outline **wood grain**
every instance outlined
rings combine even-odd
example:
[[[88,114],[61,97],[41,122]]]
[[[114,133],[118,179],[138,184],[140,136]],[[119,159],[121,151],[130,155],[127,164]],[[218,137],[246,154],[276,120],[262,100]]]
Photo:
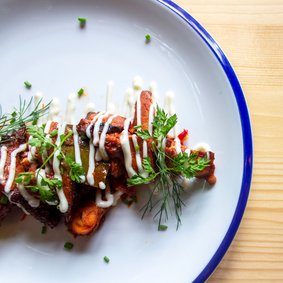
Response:
[[[283,0],[231,0],[227,1],[221,0],[175,0],[178,4],[184,8],[203,25],[219,44],[231,62],[241,83],[249,108],[253,130],[254,148],[254,170],[251,191],[246,211],[239,230],[232,244],[220,265],[208,281],[212,283],[217,282],[283,282]]]

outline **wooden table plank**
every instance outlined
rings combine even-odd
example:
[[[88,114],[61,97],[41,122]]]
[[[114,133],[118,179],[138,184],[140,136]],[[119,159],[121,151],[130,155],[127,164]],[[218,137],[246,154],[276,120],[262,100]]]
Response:
[[[283,0],[194,0],[190,1],[184,0],[175,0],[178,4],[184,8],[202,24],[219,44],[231,62],[238,76],[245,94],[249,109],[252,123],[254,144],[254,171],[250,197],[244,217],[239,230],[232,244],[220,265],[209,280],[209,282],[283,282]]]

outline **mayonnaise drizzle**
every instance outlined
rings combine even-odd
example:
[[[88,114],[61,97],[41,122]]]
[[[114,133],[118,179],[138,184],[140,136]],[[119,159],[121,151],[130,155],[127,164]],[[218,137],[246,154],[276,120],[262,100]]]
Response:
[[[82,165],[81,155],[80,152],[79,140],[78,131],[77,133],[76,125],[73,125],[73,136],[74,144],[75,158],[75,162],[80,165]],[[85,176],[83,175],[80,176],[81,182],[84,182],[85,180]]]
[[[99,132],[100,126],[104,118],[108,117],[110,113],[106,112],[98,118],[94,125],[93,134],[93,145],[96,146],[99,144]]]
[[[101,181],[102,182],[98,182],[100,183],[98,184],[100,189],[103,190],[107,189],[106,188],[106,184],[105,183]]]
[[[67,212],[68,208],[68,202],[64,193],[63,189],[60,189],[56,188],[56,191],[60,202],[59,205],[59,210],[63,213]],[[62,177],[60,171],[60,160],[58,160],[59,151],[57,149],[54,154],[53,160],[53,164],[54,178],[56,178],[60,180],[62,180]],[[58,123],[58,132],[56,141],[56,145],[59,146],[61,141],[60,140],[60,136],[65,133],[66,123],[64,123],[60,126]]]
[[[28,157],[29,162],[32,162],[35,156],[36,152],[36,147],[29,145],[28,146],[28,150],[29,148],[27,159]],[[30,140],[34,137],[30,136],[29,139]]]
[[[13,182],[14,181],[16,166],[16,158],[17,154],[26,150],[27,146],[26,142],[25,144],[21,144],[18,148],[13,151],[12,150],[11,157],[9,172],[9,175],[4,188],[5,193],[9,193]]]
[[[3,184],[4,184],[5,180],[4,179],[4,170],[6,162],[7,156],[7,147],[3,145],[1,148],[1,152],[0,167],[0,183]]]
[[[139,173],[143,173],[144,170],[143,169],[141,157],[140,152],[139,145],[137,141],[137,137],[134,133],[132,136],[132,139],[134,146],[136,156],[135,156],[138,169]]]
[[[131,120],[129,118],[124,121],[124,129],[120,137],[121,146],[123,151],[125,167],[129,177],[130,179],[132,176],[137,174],[135,170],[133,169],[132,164],[132,160],[130,144],[128,132],[129,127]]]
[[[67,103],[66,113],[65,118],[65,122],[70,124],[74,124],[75,122],[74,115],[76,107],[76,101],[78,96],[74,93],[71,93],[68,98]]]
[[[89,185],[93,186],[94,184],[94,179],[93,174],[95,167],[95,148],[92,142],[90,140],[89,143],[89,163],[87,175],[87,181]]]
[[[107,191],[105,196],[107,200],[106,201],[102,200],[101,194],[100,190],[97,190],[96,195],[96,205],[99,207],[106,208],[111,206],[114,202],[114,195]]]
[[[145,139],[143,142],[143,158],[144,158],[148,157],[148,153],[147,142]]]
[[[20,193],[23,197],[28,203],[30,206],[35,208],[39,206],[40,204],[40,200],[36,198],[30,194],[29,193],[26,189],[23,184],[17,184],[17,187]]]
[[[50,105],[49,109],[48,120],[51,120],[55,122],[60,122],[61,118],[60,117],[61,108],[60,110],[60,102],[58,98],[53,98],[53,99]]]
[[[103,129],[100,136],[99,145],[99,151],[101,155],[102,159],[107,160],[109,159],[108,155],[105,149],[105,145],[106,135],[109,128],[110,124],[115,117],[117,117],[117,115],[113,115],[109,117],[104,125]]]
[[[175,94],[171,91],[167,91],[165,95],[165,103],[164,107],[167,112],[170,116],[174,115],[176,113],[174,103]],[[173,133],[174,137],[177,137],[178,133],[177,125],[175,125],[173,129]]]
[[[100,113],[94,116],[91,122],[88,126],[86,130],[86,134],[89,139],[89,163],[87,175],[87,180],[88,184],[93,186],[94,184],[94,179],[93,174],[95,167],[95,148],[93,144],[91,133],[91,128],[98,118],[104,114],[105,113],[101,112]]]
[[[148,130],[150,134],[151,136],[153,132],[153,125],[152,125],[154,117],[155,111],[155,106],[153,102],[150,106],[149,111],[148,126]]]
[[[174,139],[175,143],[175,147],[177,154],[182,153],[181,144],[180,140],[178,137]]]
[[[141,125],[141,92],[137,94],[136,107],[137,123],[137,125]]]

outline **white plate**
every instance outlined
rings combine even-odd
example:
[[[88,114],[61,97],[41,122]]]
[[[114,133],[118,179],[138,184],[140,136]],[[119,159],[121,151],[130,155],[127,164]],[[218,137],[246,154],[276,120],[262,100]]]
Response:
[[[187,205],[183,212],[181,228],[176,232],[173,216],[168,223],[169,229],[163,233],[156,231],[156,225],[149,216],[141,222],[138,208],[127,209],[124,205],[120,205],[110,213],[100,230],[92,237],[72,239],[63,226],[41,236],[41,225],[29,218],[19,223],[16,216],[3,224],[0,230],[0,261],[2,281],[9,282],[108,282],[141,282],[203,282],[212,272],[221,259],[232,240],[240,222],[247,200],[251,178],[252,156],[252,143],[249,119],[244,97],[236,77],[228,61],[218,46],[202,27],[187,13],[170,1],[111,0],[107,1],[43,0],[0,0],[0,56],[1,104],[5,111],[18,104],[18,94],[28,98],[36,91],[42,91],[47,100],[57,95],[64,102],[69,93],[86,86],[92,100],[96,103],[97,109],[103,110],[105,106],[103,98],[107,81],[111,78],[115,83],[114,95],[117,103],[123,99],[124,90],[130,86],[133,76],[138,75],[144,77],[145,89],[153,79],[157,84],[161,103],[166,90],[173,90],[176,95],[176,107],[181,127],[190,130],[190,146],[202,140],[208,142],[216,155],[216,174],[219,182],[211,189],[205,188],[195,193],[186,200]],[[62,247],[66,239],[75,242],[75,248],[70,252],[64,251]],[[80,30],[77,19],[78,15],[88,19],[86,27]],[[32,90],[26,90],[22,84],[27,80],[33,83]],[[152,37],[151,43],[145,44],[144,37],[148,32]],[[106,254],[111,260],[109,264],[105,264],[103,258]]]

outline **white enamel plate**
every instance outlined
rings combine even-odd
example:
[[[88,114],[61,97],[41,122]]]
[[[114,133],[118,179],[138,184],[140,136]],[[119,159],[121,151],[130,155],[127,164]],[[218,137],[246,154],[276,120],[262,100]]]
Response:
[[[45,235],[41,234],[41,224],[28,217],[21,222],[18,215],[9,216],[0,228],[0,252],[1,280],[7,282],[66,282],[70,283],[85,282],[129,283],[160,282],[203,282],[209,277],[227,250],[236,232],[243,214],[248,196],[252,170],[252,142],[249,118],[243,94],[234,72],[223,52],[205,30],[187,13],[171,1],[107,0],[0,0],[0,60],[1,104],[3,112],[8,111],[19,104],[19,95],[28,100],[37,91],[43,92],[45,101],[57,96],[60,100],[62,109],[69,94],[85,86],[89,94],[88,99],[94,102],[97,110],[105,110],[105,87],[109,80],[114,81],[113,96],[115,103],[122,103],[125,90],[131,86],[133,77],[139,74],[144,80],[143,88],[147,89],[152,81],[156,82],[160,105],[163,105],[165,91],[171,90],[175,93],[179,127],[190,129],[189,147],[201,142],[207,142],[215,153],[217,183],[212,189],[200,182],[200,189],[185,198],[186,206],[183,211],[181,226],[177,232],[174,217],[169,217],[167,232],[158,232],[156,224],[150,216],[141,221],[139,205],[128,208],[121,203],[110,212],[100,230],[92,236],[75,239],[66,232],[63,225],[53,230],[49,229]],[[74,249],[69,252],[62,248],[66,241],[74,242]],[[87,21],[85,28],[79,28],[78,17],[86,17]],[[29,90],[24,87],[23,81],[30,81],[33,87]],[[145,34],[151,34],[151,42],[145,43]],[[103,260],[104,255],[111,259],[108,265]]]

